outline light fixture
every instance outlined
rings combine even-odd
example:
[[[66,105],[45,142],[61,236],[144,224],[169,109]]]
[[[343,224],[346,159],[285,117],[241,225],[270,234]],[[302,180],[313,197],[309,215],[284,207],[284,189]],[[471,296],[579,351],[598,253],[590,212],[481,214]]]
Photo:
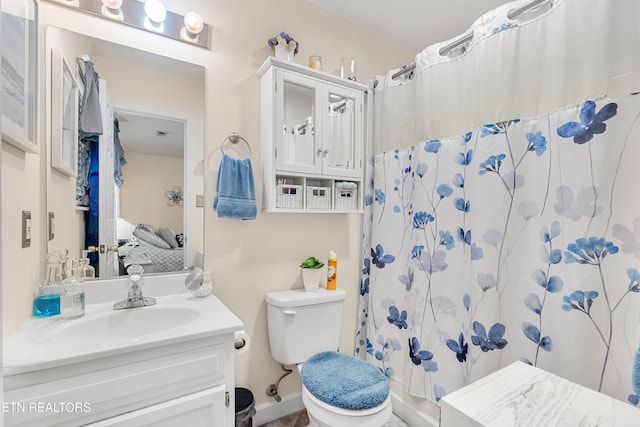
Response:
[[[70,7],[76,8],[80,7],[79,2],[79,0],[54,0],[54,2],[63,4]]]
[[[182,39],[189,41],[197,41],[198,35],[203,30],[204,24],[202,17],[198,14],[194,12],[188,12],[184,18],[184,26],[181,30],[180,34]]]
[[[209,49],[210,42],[210,26],[202,21],[202,17],[194,12],[189,12],[185,16],[167,10],[160,0],[42,0],[95,16],[132,27],[196,46]]]
[[[166,18],[167,12],[165,6],[158,0],[146,0],[144,8],[147,16],[148,22],[155,27],[160,27]]]
[[[102,5],[101,10],[101,14],[111,19],[122,21],[124,20],[124,16],[123,12],[121,8],[122,6],[123,0],[102,0]]]
[[[122,7],[123,0],[102,0],[103,5],[112,10],[118,10]]]

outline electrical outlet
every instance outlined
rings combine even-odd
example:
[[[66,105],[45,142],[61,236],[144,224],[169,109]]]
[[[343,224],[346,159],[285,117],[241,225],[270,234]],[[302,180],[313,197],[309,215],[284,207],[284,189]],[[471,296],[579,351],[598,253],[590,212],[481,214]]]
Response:
[[[22,211],[22,248],[30,247],[31,243],[31,211]]]
[[[48,212],[48,240],[53,240],[55,236],[55,216],[53,211],[49,211],[51,212]]]

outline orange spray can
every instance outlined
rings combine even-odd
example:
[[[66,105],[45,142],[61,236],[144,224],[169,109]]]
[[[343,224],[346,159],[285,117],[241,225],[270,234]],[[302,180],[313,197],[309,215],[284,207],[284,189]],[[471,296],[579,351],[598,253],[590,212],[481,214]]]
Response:
[[[329,251],[329,256],[327,264],[327,287],[326,285],[327,290],[336,290],[337,282],[336,284],[337,262],[337,255],[334,251]]]

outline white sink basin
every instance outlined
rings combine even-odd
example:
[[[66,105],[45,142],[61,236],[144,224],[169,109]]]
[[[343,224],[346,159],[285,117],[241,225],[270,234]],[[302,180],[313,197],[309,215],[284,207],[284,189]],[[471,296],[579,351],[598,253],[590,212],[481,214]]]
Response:
[[[31,332],[34,339],[41,339],[70,342],[86,341],[103,343],[107,341],[136,339],[153,334],[164,333],[171,329],[178,328],[196,320],[201,316],[196,308],[171,305],[155,305],[153,306],[119,310],[111,310],[98,312],[70,321],[63,321],[51,323],[35,329]]]
[[[87,305],[85,317],[67,320],[56,317],[33,319],[3,345],[5,374],[13,374],[64,365],[97,358],[107,355],[173,343],[189,341],[236,331],[242,329],[243,323],[214,295],[203,298],[194,298],[186,293],[174,295],[157,296],[157,305],[121,310],[113,310],[113,301]]]

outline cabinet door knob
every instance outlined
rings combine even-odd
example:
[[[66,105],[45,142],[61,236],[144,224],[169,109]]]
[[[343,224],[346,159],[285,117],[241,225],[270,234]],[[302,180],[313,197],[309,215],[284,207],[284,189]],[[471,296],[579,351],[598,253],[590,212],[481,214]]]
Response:
[[[316,153],[317,156],[321,156],[323,154],[323,150],[322,149],[318,149]]]
[[[329,149],[324,149],[323,154],[323,158],[326,158],[329,152]]]

